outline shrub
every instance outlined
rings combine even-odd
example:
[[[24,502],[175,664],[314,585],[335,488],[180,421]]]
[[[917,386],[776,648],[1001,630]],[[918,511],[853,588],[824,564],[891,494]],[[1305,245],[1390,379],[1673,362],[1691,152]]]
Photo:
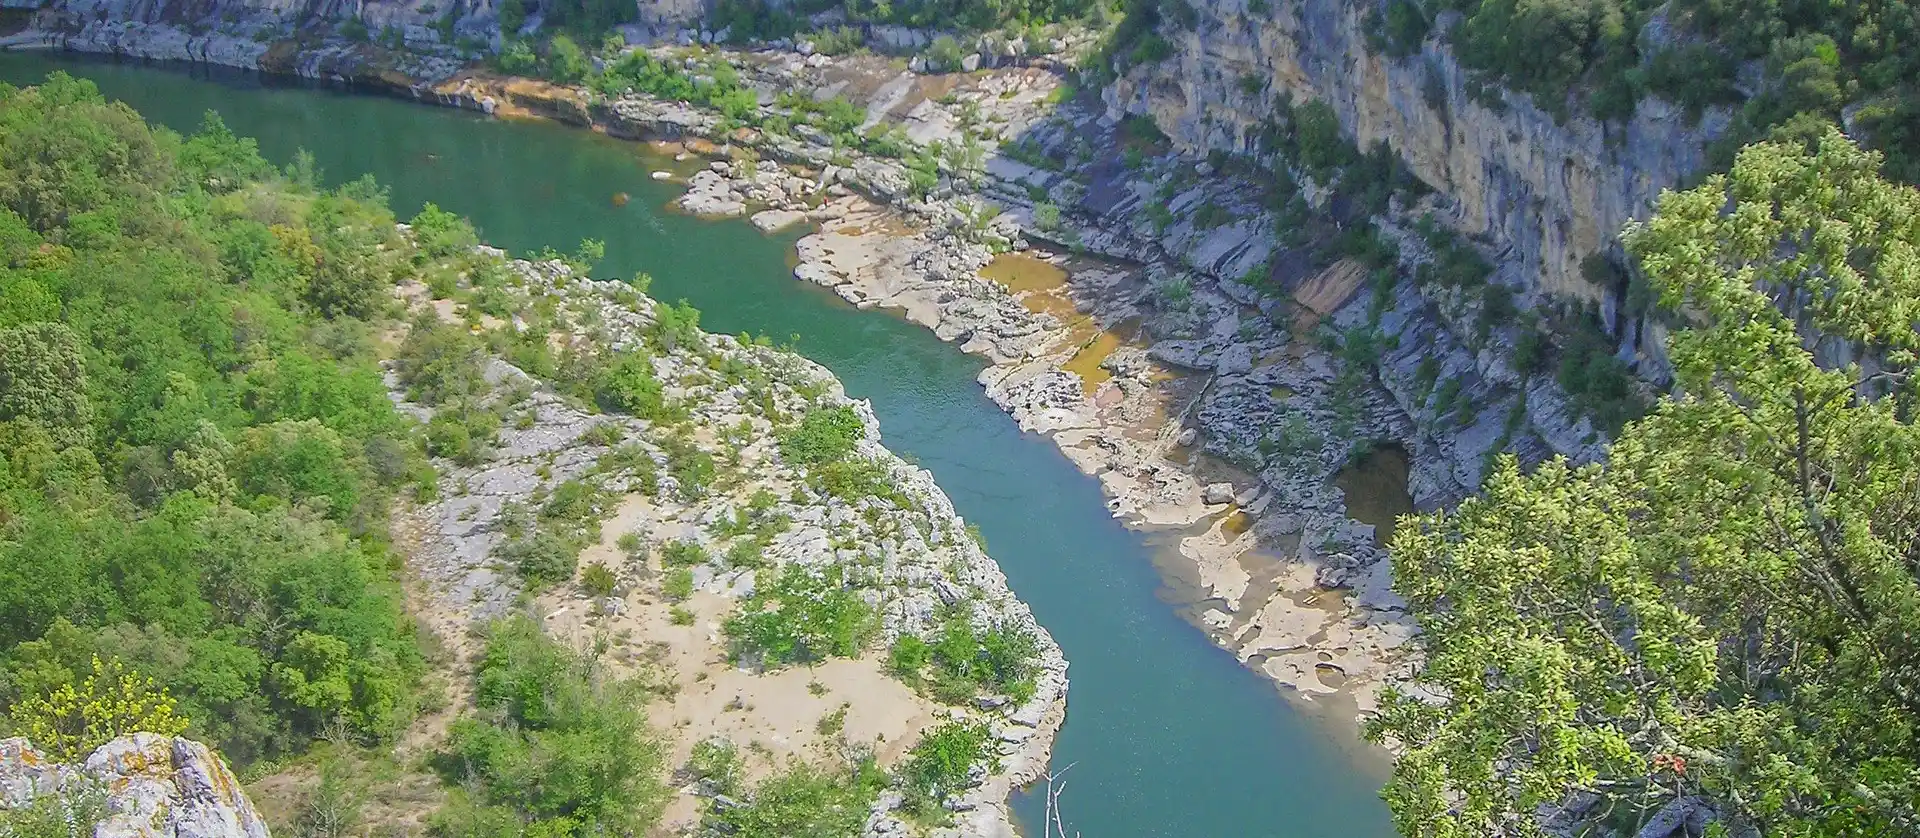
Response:
[[[948,615],[938,636],[926,648],[925,656],[934,664],[940,677],[951,683],[956,694],[959,683],[969,685],[957,699],[964,702],[982,689],[1011,695],[1016,701],[1024,701],[1033,694],[1037,639],[1025,629],[1011,626],[995,626],[978,633],[963,611],[957,609]],[[891,663],[906,665],[921,657],[921,650],[910,644],[903,649],[897,644]]]
[[[548,45],[546,64],[549,78],[561,84],[576,84],[584,81],[593,68],[584,51],[573,39],[564,34],[556,34]]]
[[[9,726],[55,759],[71,762],[83,759],[95,749],[118,736],[135,732],[150,732],[169,737],[185,731],[188,721],[175,715],[175,700],[151,679],[135,673],[114,657],[104,661],[95,655],[90,674],[78,684],[64,683],[44,694],[30,696],[20,701],[8,714]]]
[[[694,499],[704,496],[715,475],[715,464],[712,456],[698,448],[691,440],[684,437],[670,437],[661,444],[667,457],[669,473],[676,479],[678,494],[684,499]]]
[[[764,548],[758,539],[747,538],[736,541],[729,549],[726,555],[726,563],[730,568],[748,569],[765,567],[768,563],[764,556]]]
[[[597,597],[607,597],[612,595],[617,585],[617,579],[613,571],[601,562],[591,562],[581,572],[581,588],[590,595]]]
[[[964,51],[956,39],[952,35],[942,34],[934,39],[925,52],[929,68],[942,72],[952,72],[961,69],[964,57]]]
[[[901,635],[894,643],[889,652],[888,669],[895,676],[911,683],[919,680],[921,673],[931,659],[931,647],[922,639],[916,635]]]
[[[691,596],[693,588],[693,580],[690,568],[678,567],[668,571],[663,581],[662,592],[666,598],[673,601],[682,601]]]
[[[863,754],[838,765],[818,766],[796,761],[754,787],[738,805],[713,807],[706,815],[704,826],[709,834],[731,835],[740,838],[792,838],[796,836],[853,836],[861,833],[876,798],[886,784],[886,777],[869,756]]]
[[[973,766],[983,762],[995,762],[988,746],[993,740],[992,730],[983,722],[955,722],[944,724],[927,734],[911,750],[907,759],[898,771],[897,781],[904,797],[903,808],[919,816],[945,818],[946,814],[942,804],[948,796],[965,789]]]
[[[1050,203],[1040,203],[1035,206],[1033,212],[1033,219],[1036,227],[1044,231],[1053,231],[1061,225],[1061,211],[1057,205]]]
[[[512,75],[530,75],[538,69],[539,59],[529,44],[520,40],[514,40],[507,43],[495,59],[494,63],[497,69],[504,73]]]
[[[421,253],[431,257],[442,258],[470,252],[479,243],[477,234],[469,221],[455,214],[442,210],[429,201],[410,222],[412,233]]]
[[[769,667],[792,663],[812,663],[836,656],[849,657],[856,655],[874,629],[875,615],[871,606],[854,590],[846,586],[841,568],[834,566],[818,572],[796,565],[787,565],[777,579],[762,584],[723,625],[736,659],[753,654]]]
[[[542,529],[522,538],[505,542],[497,551],[498,557],[512,567],[530,590],[537,591],[573,578],[580,549],[558,535]]]
[[[1371,44],[1398,59],[1418,51],[1429,32],[1433,22],[1414,0],[1389,0],[1383,13],[1375,11],[1368,15],[1368,37]]]
[[[438,765],[449,780],[466,782],[480,804],[505,809],[517,816],[528,835],[645,833],[660,813],[668,795],[659,778],[662,750],[647,727],[637,684],[608,678],[595,660],[554,643],[530,618],[514,617],[492,626],[477,677],[476,702],[483,713],[454,721]]]
[[[710,783],[717,793],[727,795],[737,794],[744,776],[744,763],[733,743],[723,738],[710,738],[695,744],[685,767],[687,773],[694,779]]]
[[[865,425],[851,406],[830,407],[810,410],[797,426],[780,435],[779,443],[783,456],[790,461],[804,465],[815,465],[842,459],[852,452],[865,433]]]
[[[619,411],[646,418],[657,418],[663,406],[662,386],[655,375],[652,363],[644,353],[626,351],[600,371],[594,384],[595,401],[604,409]]]
[[[662,560],[667,567],[688,567],[706,564],[711,559],[705,548],[697,542],[689,540],[674,540],[662,548]]]

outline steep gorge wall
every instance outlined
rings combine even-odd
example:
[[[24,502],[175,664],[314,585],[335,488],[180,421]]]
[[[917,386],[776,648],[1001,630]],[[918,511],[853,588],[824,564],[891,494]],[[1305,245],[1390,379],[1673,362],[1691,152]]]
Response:
[[[1491,106],[1468,95],[1470,75],[1440,38],[1429,38],[1419,52],[1396,60],[1369,46],[1366,22],[1372,0],[1277,0],[1256,13],[1246,0],[1194,0],[1198,24],[1185,32],[1163,23],[1162,34],[1175,47],[1170,59],[1133,69],[1103,92],[1109,111],[1149,115],[1178,145],[1193,151],[1255,152],[1259,135],[1282,98],[1321,100],[1331,106],[1348,134],[1362,149],[1384,140],[1417,176],[1451,201],[1453,225],[1491,247],[1503,269],[1500,279],[1537,303],[1542,297],[1597,302],[1611,322],[1625,289],[1596,286],[1581,275],[1582,259],[1610,245],[1626,220],[1644,216],[1662,191],[1705,167],[1705,144],[1725,128],[1726,116],[1711,113],[1697,124],[1676,106],[1650,98],[1626,124],[1603,124],[1576,112],[1562,123],[1524,97],[1486,88],[1505,103]],[[1656,36],[1663,27],[1656,22],[1642,37]]]

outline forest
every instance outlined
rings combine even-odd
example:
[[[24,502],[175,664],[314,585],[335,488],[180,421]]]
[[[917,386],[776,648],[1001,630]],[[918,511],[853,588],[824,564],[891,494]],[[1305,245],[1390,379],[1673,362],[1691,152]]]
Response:
[[[386,542],[388,508],[395,496],[431,493],[433,473],[410,427],[389,403],[374,354],[375,320],[391,303],[389,286],[397,269],[394,219],[369,181],[322,191],[306,162],[279,173],[213,116],[191,137],[151,128],[131,109],[103,101],[89,83],[58,74],[33,89],[0,88],[0,452],[0,701],[16,730],[39,724],[76,737],[58,748],[83,754],[97,738],[38,698],[62,695],[117,666],[130,667],[170,694],[187,729],[241,763],[294,751],[323,734],[376,742],[403,728],[415,711],[424,657],[393,576],[398,560]],[[18,717],[26,706],[45,710],[36,720]]]

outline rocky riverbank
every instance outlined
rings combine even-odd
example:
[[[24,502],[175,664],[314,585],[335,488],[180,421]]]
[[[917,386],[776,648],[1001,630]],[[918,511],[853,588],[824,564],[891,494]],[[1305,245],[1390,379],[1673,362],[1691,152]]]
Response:
[[[437,300],[421,285],[404,286],[400,293],[418,310],[471,321],[479,332],[538,330],[563,351],[649,357],[669,418],[651,420],[588,410],[558,386],[495,357],[489,361],[487,403],[510,417],[490,455],[469,466],[443,460],[438,501],[415,510],[403,529],[430,623],[459,650],[471,625],[505,614],[526,598],[512,558],[532,519],[545,526],[560,496],[591,511],[575,525],[594,528],[578,565],[610,570],[611,588],[595,592],[580,579],[539,592],[532,605],[551,633],[571,645],[601,645],[617,671],[664,682],[648,714],[673,740],[673,764],[684,763],[695,744],[721,737],[751,756],[746,779],[762,777],[793,759],[818,759],[849,746],[871,748],[883,766],[899,763],[924,731],[953,719],[990,725],[992,759],[977,766],[968,789],[946,803],[958,818],[936,836],[1014,836],[1007,800],[1011,790],[1041,776],[1065,709],[1066,661],[928,474],[886,451],[868,405],[848,399],[827,370],[785,351],[672,326],[676,314],[621,283],[588,281],[561,262],[508,261],[506,282],[487,284],[488,310],[514,312],[505,319],[471,309],[468,283]],[[740,609],[765,605],[755,594],[785,584],[794,569],[845,581],[879,617],[878,634],[859,654],[810,667],[752,666],[723,627]],[[935,638],[955,619],[1030,641],[1023,695],[985,695],[958,705],[943,703],[899,678],[885,651],[903,637]],[[843,457],[859,480],[832,482],[785,452],[781,437],[810,412],[842,409],[859,421],[857,440]],[[905,834],[898,795],[884,793],[874,804],[867,835]],[[667,810],[670,823],[690,827],[710,789],[692,782]],[[393,394],[402,409],[430,422],[435,409],[409,401],[397,377]]]
[[[993,363],[980,378],[990,397],[1028,430],[1049,435],[1079,468],[1102,481],[1113,513],[1137,526],[1180,533],[1168,572],[1194,621],[1246,663],[1304,697],[1331,696],[1350,711],[1370,709],[1379,688],[1404,672],[1403,650],[1410,636],[1371,525],[1350,519],[1338,478],[1368,443],[1397,444],[1426,457],[1424,470],[1444,470],[1384,389],[1341,385],[1340,360],[1311,341],[1311,323],[1274,322],[1251,288],[1225,288],[1216,277],[1192,269],[1196,256],[1135,235],[1128,208],[1111,207],[1112,218],[1073,213],[1074,197],[1086,202],[1084,179],[1117,162],[1088,156],[1052,172],[996,152],[924,195],[911,189],[903,164],[863,155],[833,163],[834,149],[781,138],[733,139],[733,147],[753,150],[695,175],[681,204],[687,211],[766,217],[802,214],[820,228],[798,241],[796,277],[828,287],[856,306],[889,308]],[[947,144],[978,138],[962,125],[989,125],[1001,150],[1019,141],[1068,158],[1079,148],[1121,147],[1118,125],[1096,111],[1050,102],[1059,76],[1019,69],[945,82],[941,94],[868,117],[894,120],[925,142]],[[1329,316],[1337,313],[1357,290],[1333,272],[1316,287]],[[1424,472],[1428,505],[1460,495],[1456,481]],[[1035,193],[1063,200],[1070,214],[1042,229]],[[808,90],[800,62],[762,55],[755,58]],[[1193,164],[1169,153],[1151,165],[1169,172]],[[1274,447],[1275,427],[1301,426],[1282,451]],[[1247,246],[1193,243],[1195,252],[1247,250]],[[806,173],[771,191],[769,181],[791,177],[777,160]],[[1195,193],[1226,185],[1195,182]]]
[[[1102,481],[1112,512],[1137,526],[1181,532],[1168,570],[1192,620],[1244,661],[1304,697],[1338,694],[1363,711],[1395,672],[1407,636],[1370,528],[1348,518],[1335,478],[1349,461],[1351,439],[1398,441],[1390,400],[1375,388],[1362,392],[1360,417],[1335,430],[1331,410],[1336,361],[1306,340],[1294,340],[1191,266],[1186,250],[1134,235],[1138,206],[1109,203],[1110,218],[1083,211],[1105,197],[1090,185],[1119,161],[1095,151],[1119,135],[1118,125],[1087,105],[1056,102],[1064,77],[1054,69],[1020,66],[962,76],[919,75],[878,57],[831,58],[790,49],[699,53],[728,62],[768,101],[780,90],[844,96],[866,105],[863,130],[896,125],[916,148],[978,148],[974,160],[950,151],[933,190],[916,189],[903,162],[836,147],[829,137],[801,128],[789,135],[725,130],[718,115],[684,104],[631,95],[608,100],[551,83],[461,71],[386,83],[424,101],[504,115],[550,118],[628,138],[701,142],[721,160],[689,178],[684,210],[716,217],[751,215],[764,230],[804,221],[820,228],[800,241],[796,277],[830,287],[857,306],[890,308],[994,363],[980,377],[990,396],[1029,430],[1049,434],[1081,469]],[[1315,422],[1325,444],[1263,470],[1244,455],[1285,408],[1257,403],[1289,390],[1300,414]],[[980,275],[1006,253],[1029,251],[1061,273],[1044,287],[1018,287]],[[1017,161],[1013,150],[1035,145],[1070,162],[1050,170]],[[1062,222],[1041,230],[1034,195],[1044,193],[1064,209]],[[1193,163],[1169,152],[1150,159],[1153,170],[1171,171]],[[1426,469],[1436,468],[1425,447],[1409,445]]]
[[[394,87],[426,101],[500,114],[548,117],[634,139],[700,140],[722,159],[689,178],[684,210],[711,216],[751,215],[764,230],[807,221],[820,228],[800,241],[797,277],[828,286],[857,306],[891,308],[991,362],[981,383],[1027,429],[1049,434],[1077,465],[1103,482],[1114,513],[1137,525],[1175,532],[1179,559],[1163,568],[1183,595],[1188,616],[1240,659],[1304,696],[1339,695],[1364,712],[1381,686],[1409,673],[1404,651],[1412,632],[1390,587],[1379,516],[1355,521],[1349,509],[1400,505],[1348,498],[1342,485],[1376,448],[1404,449],[1411,468],[1405,492],[1418,509],[1446,504],[1475,489],[1493,453],[1510,449],[1529,462],[1559,452],[1589,458],[1603,441],[1550,378],[1514,370],[1508,323],[1475,335],[1478,307],[1415,282],[1416,268],[1433,256],[1399,215],[1378,219],[1402,255],[1390,277],[1327,254],[1326,242],[1288,242],[1266,184],[1229,160],[1200,161],[1091,98],[1062,96],[1060,72],[1038,64],[942,76],[920,74],[876,56],[829,58],[795,46],[748,51],[655,46],[653,53],[692,72],[726,61],[769,108],[781,92],[846,97],[866,111],[859,133],[897,129],[909,145],[939,157],[938,175],[930,188],[901,160],[859,152],[794,117],[788,132],[741,129],[700,108],[633,95],[610,99],[551,84],[466,71],[417,77]],[[1307,196],[1318,212],[1337,212],[1341,202],[1322,191]],[[1364,334],[1366,354],[1341,336]]]

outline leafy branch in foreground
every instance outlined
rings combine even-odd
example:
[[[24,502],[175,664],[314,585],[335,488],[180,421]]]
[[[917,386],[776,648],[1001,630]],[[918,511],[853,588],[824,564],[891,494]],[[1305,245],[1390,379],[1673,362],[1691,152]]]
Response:
[[[1368,733],[1406,747],[1385,794],[1403,834],[1449,836],[1539,833],[1542,807],[1613,834],[1633,834],[1653,822],[1704,816],[1720,834],[1822,836],[1920,833],[1920,647],[1906,640],[1920,634],[1920,428],[1915,427],[1915,353],[1920,344],[1920,193],[1879,178],[1879,160],[1831,129],[1813,144],[1769,143],[1745,149],[1731,172],[1662,199],[1656,217],[1629,229],[1625,241],[1663,301],[1691,320],[1670,342],[1679,391],[1648,417],[1626,427],[1603,464],[1577,468],[1554,461],[1525,476],[1509,458],[1492,474],[1483,497],[1398,529],[1393,546],[1396,583],[1423,627],[1428,656],[1421,678],[1437,699],[1390,693]]]

